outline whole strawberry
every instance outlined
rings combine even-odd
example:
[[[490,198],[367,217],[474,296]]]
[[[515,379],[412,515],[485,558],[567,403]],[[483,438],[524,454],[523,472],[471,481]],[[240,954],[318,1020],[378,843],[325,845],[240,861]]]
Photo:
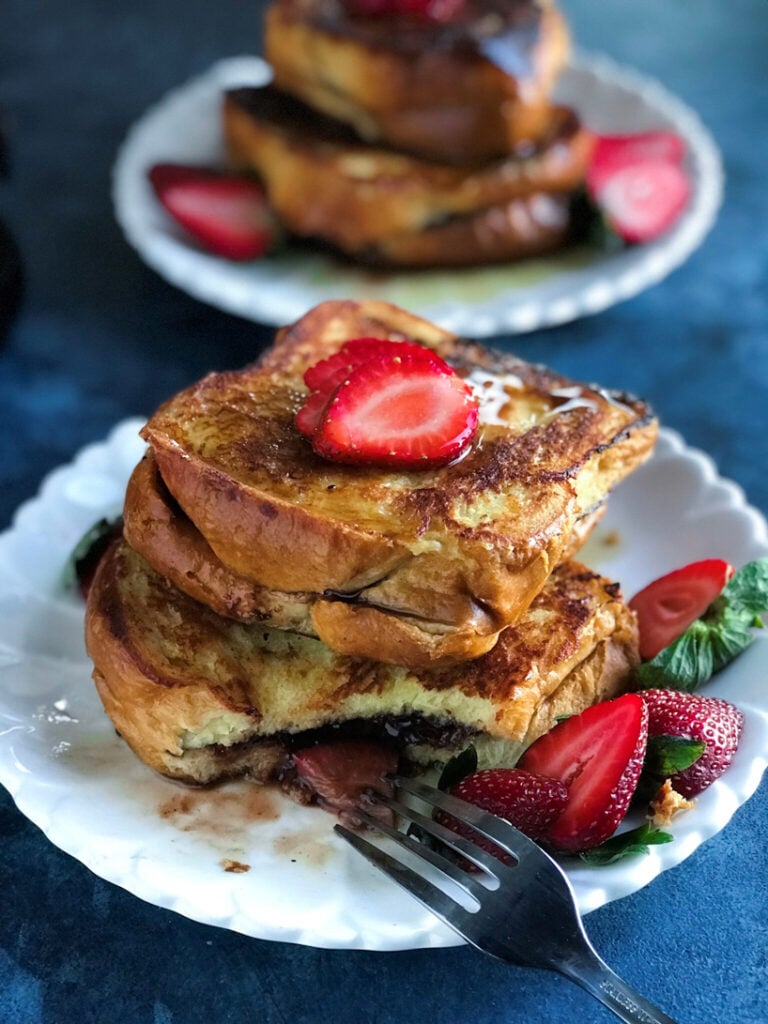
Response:
[[[482,770],[467,776],[450,790],[451,794],[505,819],[533,839],[540,839],[565,807],[568,797],[567,787],[559,781],[514,768]],[[462,825],[448,815],[440,814],[438,820],[444,825],[506,862],[511,859],[489,840],[481,837],[469,827]]]
[[[671,777],[672,788],[686,798],[690,798],[702,792],[718,778],[730,764],[739,744],[744,719],[740,710],[725,700],[677,691],[656,689],[639,692],[649,711],[649,736],[667,735],[701,741],[706,744],[704,752],[691,766]]]

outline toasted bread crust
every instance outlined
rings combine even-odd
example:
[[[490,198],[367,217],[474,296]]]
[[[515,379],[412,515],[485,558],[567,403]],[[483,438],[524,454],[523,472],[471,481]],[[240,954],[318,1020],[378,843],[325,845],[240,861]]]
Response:
[[[489,159],[507,154],[522,143],[534,143],[547,132],[548,96],[569,52],[568,30],[560,13],[552,6],[527,5],[530,13],[517,40],[504,20],[514,5],[501,5],[493,14],[499,25],[498,38],[479,42],[460,28],[456,34],[433,25],[423,38],[416,26],[388,28],[377,18],[366,29],[364,19],[349,19],[336,4],[331,17],[323,17],[328,0],[279,0],[268,8],[265,24],[265,51],[278,87],[302,99],[312,107],[355,127],[360,136],[434,159],[461,162]],[[523,77],[504,69],[513,59]]]
[[[574,231],[572,197],[568,194],[534,193],[473,213],[456,216],[441,224],[384,238],[353,255],[365,263],[386,267],[417,268],[460,267],[509,262],[555,252],[572,240]]]
[[[309,611],[310,594],[304,592],[290,593],[259,586],[229,570],[214,554],[204,538],[173,500],[162,481],[154,457],[150,450],[135,468],[127,485],[123,519],[125,540],[178,588],[223,616],[250,622],[266,621],[275,628],[283,628],[305,633],[313,633]]]
[[[294,735],[329,725],[409,714],[425,715],[457,743],[468,733],[519,751],[553,723],[555,715],[570,713],[620,692],[637,657],[635,618],[622,602],[618,587],[574,562],[558,567],[522,622],[506,631],[492,651],[473,662],[435,671],[405,669],[335,655],[317,640],[223,619],[178,591],[123,542],[117,542],[103,559],[89,593],[86,614],[86,645],[93,661],[96,686],[113,724],[145,764],[174,777],[208,781],[240,771],[251,771],[262,780],[276,770]],[[438,757],[452,754],[450,744]]]
[[[609,489],[651,453],[656,424],[644,403],[591,389],[519,360],[486,351],[384,303],[324,303],[283,333],[261,362],[238,373],[214,374],[169,401],[152,417],[142,433],[152,446],[164,484],[225,566],[256,584],[283,591],[313,591],[336,603],[351,600],[393,613],[403,644],[413,625],[422,631],[426,651],[437,633],[464,632],[468,657],[475,657],[482,639],[519,619],[563,554],[580,518],[603,500]],[[481,390],[481,428],[469,453],[458,464],[421,473],[396,474],[327,462],[319,457],[295,428],[294,415],[306,391],[300,377],[307,365],[337,350],[344,339],[362,335],[414,339],[436,349]],[[358,612],[324,608],[313,614],[313,626],[334,646],[342,642],[338,632],[366,619]]]
[[[479,656],[495,643],[495,629],[482,608],[458,605],[467,595],[445,594],[444,588],[434,589],[429,575],[420,573],[412,582],[420,588],[416,599],[423,610],[423,619],[412,619],[380,607],[358,603],[366,600],[365,592],[355,601],[328,600],[318,593],[289,593],[261,587],[231,571],[219,560],[202,536],[173,500],[163,484],[151,449],[136,467],[129,480],[123,514],[125,539],[151,566],[183,592],[223,616],[250,623],[259,623],[319,637],[335,652],[415,667],[426,667]],[[605,510],[603,506],[584,516],[575,526],[565,558],[573,558]],[[452,620],[466,623],[461,629],[442,624]]]
[[[379,259],[438,264],[512,258],[562,245],[570,225],[568,194],[582,184],[594,137],[580,126],[574,114],[564,108],[552,109],[547,137],[539,150],[523,158],[511,157],[462,168],[427,161],[360,143],[353,135],[271,87],[235,89],[224,95],[223,128],[231,165],[257,173],[265,186],[271,205],[287,228],[301,237],[323,239],[351,255],[372,256],[380,242]],[[407,252],[387,254],[387,241],[416,253],[414,241],[402,242],[400,235],[421,237],[426,228],[433,249],[418,260]],[[480,219],[497,224],[494,234],[506,238],[506,249],[473,240]],[[448,238],[440,225],[449,218],[461,220],[464,214],[463,238]],[[487,212],[510,207],[507,219]],[[547,201],[539,193],[557,193]]]

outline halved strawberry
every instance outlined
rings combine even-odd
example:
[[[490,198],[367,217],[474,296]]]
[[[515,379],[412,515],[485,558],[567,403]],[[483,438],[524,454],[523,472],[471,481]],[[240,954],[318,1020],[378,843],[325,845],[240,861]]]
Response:
[[[598,845],[610,836],[625,816],[641,772],[647,739],[648,713],[646,703],[636,694],[627,694],[616,699],[595,705],[557,725],[533,744],[522,757],[518,766],[527,771],[561,780],[568,788],[568,801],[565,809],[548,829],[545,840],[556,849],[568,852],[580,852]]]
[[[398,765],[398,756],[394,748],[371,740],[340,740],[335,742],[323,743],[296,751],[293,756],[298,777],[311,791],[323,806],[337,811],[352,812],[363,802],[366,793],[371,790],[386,794],[391,793],[391,786],[383,780],[383,776],[396,772]],[[380,808],[388,818],[391,812],[386,808]]]
[[[417,355],[439,359],[437,355],[426,348],[411,342],[398,342],[386,339],[362,337],[346,341],[339,351],[332,356],[313,365],[304,374],[304,382],[309,388],[329,394],[343,382],[352,370],[372,358],[382,355]]]
[[[467,776],[450,790],[451,794],[505,819],[533,839],[539,839],[546,834],[548,828],[564,809],[568,799],[568,790],[563,782],[516,768],[482,770]],[[437,819],[445,826],[506,862],[512,860],[491,841],[480,836],[475,831],[442,812]]]
[[[681,164],[685,155],[685,143],[679,135],[670,131],[650,131],[627,135],[597,135],[588,170],[588,184],[591,189],[598,187],[606,176],[621,166],[647,160],[660,160],[672,164]]]
[[[690,184],[687,174],[681,166],[656,157],[637,160],[606,169],[602,175],[593,174],[587,179],[591,195],[615,231],[628,243],[648,242],[665,232],[675,221],[688,203],[690,192]]]
[[[733,566],[723,559],[706,559],[686,565],[657,579],[638,592],[628,603],[637,615],[639,634],[640,656],[648,661],[679,637],[709,606],[720,594],[735,572]]]
[[[152,166],[148,176],[157,197],[168,212],[207,250],[229,259],[241,261],[263,256],[274,244],[279,234],[278,224],[268,205],[263,188],[253,179],[242,176],[228,176],[205,169],[165,163]]]
[[[728,701],[675,690],[645,690],[638,694],[647,706],[649,713],[648,736],[666,735],[701,741],[706,744],[704,752],[691,766],[671,777],[671,783],[674,790],[687,798],[695,796],[712,784],[729,766],[738,747],[744,720],[742,712]]]
[[[333,395],[313,440],[314,450],[328,459],[362,465],[390,466],[405,469],[422,469],[447,463],[457,457],[469,443],[477,428],[478,416],[477,402],[469,386],[446,364],[428,354],[382,355],[368,360],[353,370]]]

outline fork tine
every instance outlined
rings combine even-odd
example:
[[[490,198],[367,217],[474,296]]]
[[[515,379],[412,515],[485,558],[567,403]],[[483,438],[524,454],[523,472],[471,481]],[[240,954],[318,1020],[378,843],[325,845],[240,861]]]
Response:
[[[380,871],[411,894],[428,910],[463,937],[463,927],[471,921],[473,915],[431,882],[364,838],[337,823],[333,829]]]
[[[448,846],[494,877],[500,877],[508,868],[498,858],[482,849],[470,840],[459,835],[433,819],[423,815],[411,807],[395,799],[376,793],[374,802],[386,805],[398,815],[411,821],[424,831]]]
[[[554,861],[534,842],[512,825],[472,804],[417,781],[399,776],[388,776],[388,780],[397,787],[426,802],[471,825],[482,835],[491,840],[503,850],[519,861],[532,857],[539,859],[543,857],[556,866]]]
[[[428,879],[362,837],[337,824],[334,831],[378,869],[417,899],[422,905],[472,945],[487,954],[509,962],[554,970],[582,987],[627,1024],[676,1024],[670,1017],[630,987],[601,960],[584,931],[572,887],[561,867],[543,850],[511,825],[467,803],[426,785],[397,776],[387,776],[394,785],[465,822],[519,860],[515,869],[493,868],[501,884],[493,892],[475,882],[446,858],[381,822],[362,809],[357,812],[376,829],[387,834],[401,846],[435,866],[478,902],[477,910],[468,910]],[[398,810],[397,801],[388,799],[383,802]],[[416,813],[405,807],[410,820],[417,820]],[[423,818],[431,826],[438,824]]]
[[[364,809],[358,808],[355,813],[369,826],[386,835],[403,848],[408,850],[421,859],[426,861],[453,881],[465,892],[473,898],[479,906],[482,902],[482,897],[488,893],[487,889],[481,885],[468,873],[443,855],[367,813]]]

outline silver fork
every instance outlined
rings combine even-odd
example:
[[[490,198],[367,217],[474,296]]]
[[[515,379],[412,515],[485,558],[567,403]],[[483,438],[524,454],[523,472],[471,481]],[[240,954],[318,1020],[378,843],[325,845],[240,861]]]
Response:
[[[379,869],[418,899],[423,905],[476,948],[496,958],[521,965],[550,969],[577,983],[627,1024],[676,1024],[671,1018],[632,989],[600,959],[585,933],[569,880],[554,859],[517,829],[501,819],[451,795],[411,779],[396,777],[389,779],[395,787],[451,815],[489,839],[514,859],[509,866],[403,801],[375,793],[371,799],[386,806],[480,868],[484,875],[467,871],[455,860],[386,824],[361,808],[358,814],[366,824],[390,837],[395,843],[439,871],[466,895],[462,903],[425,877],[358,834],[337,823],[334,830]],[[481,883],[483,875],[493,888]],[[471,901],[473,910],[462,905]]]

